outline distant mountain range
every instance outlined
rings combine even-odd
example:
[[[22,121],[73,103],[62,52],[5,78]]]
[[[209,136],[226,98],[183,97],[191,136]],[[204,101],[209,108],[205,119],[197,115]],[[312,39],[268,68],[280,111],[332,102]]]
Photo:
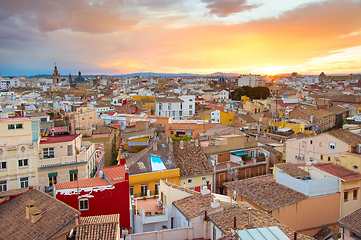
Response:
[[[201,74],[181,73],[160,73],[146,72],[142,72],[140,73],[125,74],[119,75],[109,75],[101,74],[102,76],[109,77],[117,77],[121,78],[130,77],[140,76],[147,77],[151,76],[152,77],[203,77],[208,76],[212,77],[223,76],[228,78],[237,77],[241,74],[235,73],[226,73],[218,72],[206,75],[207,74]],[[42,78],[47,78],[52,76],[52,74],[39,74],[35,76],[29,76],[29,78],[35,78],[33,77]],[[100,76],[98,75],[81,75],[86,78],[89,77]],[[69,75],[61,75],[61,78],[68,78]]]

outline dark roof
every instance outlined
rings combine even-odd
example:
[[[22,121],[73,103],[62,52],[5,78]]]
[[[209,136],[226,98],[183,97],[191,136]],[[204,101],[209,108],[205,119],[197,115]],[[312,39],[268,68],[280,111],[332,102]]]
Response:
[[[2,239],[46,239],[55,238],[69,233],[71,229],[75,228],[78,211],[62,202],[42,192],[33,188],[7,203],[0,206],[0,230]],[[30,220],[26,218],[26,204],[30,202],[35,202],[35,208],[42,211],[42,216],[34,223]]]
[[[361,136],[358,135],[346,130],[340,129],[332,131],[325,133],[328,134],[329,134],[345,142],[349,145],[353,147],[357,147],[361,142]]]
[[[348,229],[351,230],[351,231],[361,235],[361,208],[360,208],[356,210],[338,221],[338,223],[339,225]]]
[[[280,228],[290,239],[293,239],[294,234],[294,230],[293,230],[269,214],[263,211],[254,209],[249,209],[242,205],[235,205],[221,212],[214,214],[208,216],[209,220],[213,222],[223,233],[223,234],[227,234],[225,238],[219,238],[222,239],[236,239],[231,237],[230,232],[231,226],[233,229],[234,223],[234,217],[236,217],[236,229],[240,230],[248,227],[248,214],[250,210],[251,228],[256,228],[276,226]],[[312,238],[298,233],[297,237],[302,240],[307,239],[314,239]]]
[[[39,190],[39,186],[34,186],[36,187],[28,186],[30,187],[22,188],[14,189],[6,191],[4,191],[0,192],[0,198],[10,198],[15,196],[20,195],[26,192],[27,191],[32,188],[35,188]]]
[[[284,173],[285,173],[293,177],[301,176],[305,176],[310,174],[306,171],[302,169],[291,163],[280,163],[282,164],[277,164],[274,166],[284,171]]]
[[[81,72],[79,70],[78,76],[71,82],[76,83],[83,83],[87,82],[85,78],[81,76]]]
[[[143,173],[152,172],[150,160],[150,155],[154,156],[159,157],[163,160],[162,161],[167,169],[173,169],[178,168],[175,161],[174,160],[173,153],[169,150],[169,145],[164,141],[157,140],[157,150],[154,150],[152,141],[149,146],[131,157],[126,160],[127,166],[129,170],[129,175]],[[167,148],[164,148],[162,144],[165,144],[163,145]]]
[[[191,219],[199,216],[204,215],[205,211],[209,213],[214,210],[219,209],[219,207],[217,208],[212,208],[211,204],[213,201],[213,197],[211,193],[205,195],[201,194],[197,194],[183,198],[172,203],[187,219]]]
[[[119,214],[114,214],[110,215],[103,215],[97,216],[83,217],[79,220],[81,225],[77,227],[76,236],[75,240],[90,240],[107,239],[112,240],[112,239],[116,240],[119,229]]]
[[[224,185],[233,190],[237,190],[237,194],[247,199],[261,208],[267,211],[272,211],[293,203],[298,202],[309,197],[299,192],[285,186],[276,182],[272,174],[268,174],[270,175],[265,175],[242,180],[225,183]]]
[[[261,146],[261,148],[262,148],[269,152],[273,155],[277,157],[283,156],[283,153],[277,150],[273,147],[265,145]]]
[[[200,145],[190,141],[185,141],[187,142],[183,142],[183,149],[180,148],[182,142],[174,142],[174,148],[173,146],[174,155],[174,159],[177,165],[180,170],[180,177],[190,177],[194,176],[211,174],[213,173],[213,169],[210,162],[208,160]]]
[[[325,226],[321,228],[313,237],[318,240],[328,239],[326,237],[330,236],[333,232],[333,230]]]
[[[242,114],[238,116],[248,123],[254,123],[258,121],[256,120],[252,117],[253,116],[246,114],[248,115],[244,115]]]

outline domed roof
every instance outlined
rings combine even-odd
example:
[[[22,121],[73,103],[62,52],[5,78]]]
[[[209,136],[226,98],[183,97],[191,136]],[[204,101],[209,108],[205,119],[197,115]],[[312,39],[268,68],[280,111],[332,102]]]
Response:
[[[79,71],[78,75],[73,81],[73,83],[82,83],[87,82],[85,78],[81,76],[81,72]]]
[[[226,82],[226,80],[224,76],[221,76],[218,80],[218,82]]]

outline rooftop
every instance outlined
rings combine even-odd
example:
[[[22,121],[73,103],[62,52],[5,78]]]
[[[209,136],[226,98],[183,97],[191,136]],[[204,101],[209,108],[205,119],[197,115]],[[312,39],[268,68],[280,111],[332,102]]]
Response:
[[[173,204],[186,218],[191,219],[199,216],[204,215],[205,211],[209,213],[212,211],[220,208],[220,206],[216,208],[212,208],[213,197],[210,193],[205,195],[201,194],[192,195],[176,201]]]
[[[321,170],[331,174],[337,177],[338,177],[344,181],[350,181],[354,180],[361,179],[361,174],[357,172],[355,172],[344,167],[330,163],[316,163],[318,164],[314,164],[313,166]]]
[[[77,134],[74,134],[76,135],[69,135],[55,136],[51,136],[41,137],[40,142],[40,144],[50,144],[57,143],[68,142],[72,141],[81,135]]]
[[[27,191],[23,194],[5,204],[0,205],[0,213],[1,219],[0,230],[2,239],[47,239],[59,237],[69,233],[76,225],[76,220],[78,212],[77,210],[54,198],[34,188]],[[30,219],[26,218],[26,205],[30,202],[34,202],[35,209],[41,211],[41,217],[33,223]]]
[[[119,214],[114,214],[110,215],[105,215],[85,217],[80,218],[80,225],[77,227],[75,240],[95,240],[102,239],[117,240],[117,237],[119,229]]]
[[[238,195],[240,195],[267,211],[272,211],[282,207],[308,198],[308,196],[285,186],[281,184],[276,182],[272,175],[268,174],[270,175],[265,175],[242,180],[225,183],[224,185],[233,190],[236,190]]]
[[[78,187],[81,188],[91,187],[100,186],[106,186],[111,185],[106,180],[99,177],[93,177],[95,178],[82,179],[82,180],[66,182],[62,183],[55,184],[55,188],[56,190],[65,189],[73,189]]]
[[[356,232],[357,234],[361,235],[361,208],[360,208],[356,210],[338,221],[338,223],[339,225],[348,229],[352,231],[352,232]]]
[[[274,166],[284,171],[284,173],[285,173],[293,177],[301,176],[305,176],[310,174],[306,171],[302,169],[291,163],[280,163],[282,164],[277,164]]]

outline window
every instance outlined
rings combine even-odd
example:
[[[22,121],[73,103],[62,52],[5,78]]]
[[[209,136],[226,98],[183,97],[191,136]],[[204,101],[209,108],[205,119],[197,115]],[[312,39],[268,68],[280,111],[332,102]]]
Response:
[[[356,200],[357,198],[358,192],[357,188],[356,190],[353,190],[353,200]]]
[[[331,149],[335,149],[335,143],[331,142],[329,144],[329,148]]]
[[[162,110],[162,105],[163,104],[159,103],[159,110]]]
[[[155,195],[159,194],[159,188],[160,182],[156,182],[155,185],[155,193],[153,194],[157,194]]]
[[[29,186],[29,182],[28,177],[23,177],[25,178],[20,178],[20,188],[24,188]]]
[[[202,177],[202,181],[206,181],[207,179],[207,177]]]
[[[19,167],[26,166],[28,166],[28,159],[21,159],[23,160],[18,160]]]
[[[193,100],[194,99],[189,99],[189,102],[192,102]]]
[[[182,111],[179,111],[179,116],[182,116]]]
[[[313,144],[313,140],[310,140],[310,144]]]
[[[147,196],[148,184],[142,184],[141,187],[141,196]]]
[[[347,202],[348,200],[348,192],[344,192],[344,202]]]
[[[16,124],[16,129],[22,129],[23,128],[23,124]]]
[[[192,179],[188,179],[188,184],[191,184],[192,183]]]
[[[57,183],[57,173],[49,173],[48,176],[49,181],[49,185],[50,187]]]
[[[1,162],[0,167],[0,169],[6,169],[7,165],[7,163],[5,162]]]
[[[328,157],[328,161],[330,162],[331,161],[331,157]]]
[[[84,118],[81,119],[84,121]]]
[[[353,169],[358,170],[358,166],[356,164],[355,166],[354,164]]]
[[[323,155],[320,155],[320,159],[323,160]]]
[[[80,199],[79,202],[79,209],[80,211],[84,210],[88,210],[89,208],[88,199]]]
[[[130,196],[134,195],[134,187],[132,186],[129,187]]]
[[[192,109],[192,105],[189,105],[189,109]]]
[[[171,110],[171,103],[168,103],[168,110]]]
[[[0,192],[5,191],[7,191],[7,182],[5,181],[0,181]]]
[[[55,156],[54,152],[54,148],[44,148],[43,151],[43,158],[54,158]]]
[[[73,146],[71,145],[67,145],[67,154],[68,156],[72,156],[73,154]]]
[[[322,142],[319,142],[319,146],[322,147]]]
[[[193,115],[193,111],[191,109],[189,112],[189,115]]]
[[[305,147],[306,143],[305,141],[302,141],[302,147]]]
[[[182,103],[180,103],[180,109],[182,109]]]
[[[13,124],[8,124],[8,129],[15,129],[15,125]]]
[[[78,174],[77,170],[71,170],[69,171],[70,181],[76,181],[77,179],[77,174]]]

